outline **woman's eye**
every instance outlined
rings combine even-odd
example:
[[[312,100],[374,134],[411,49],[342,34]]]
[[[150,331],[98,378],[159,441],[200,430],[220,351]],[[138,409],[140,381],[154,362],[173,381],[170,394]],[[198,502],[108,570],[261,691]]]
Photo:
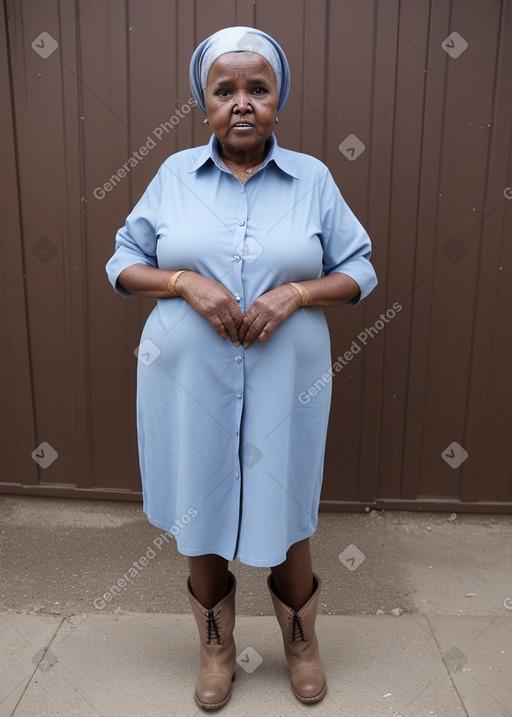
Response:
[[[224,98],[228,96],[229,94],[230,93],[226,90],[221,90],[218,92],[218,96]]]
[[[259,94],[263,94],[267,91],[263,88],[259,87],[260,88],[255,88],[254,93]]]

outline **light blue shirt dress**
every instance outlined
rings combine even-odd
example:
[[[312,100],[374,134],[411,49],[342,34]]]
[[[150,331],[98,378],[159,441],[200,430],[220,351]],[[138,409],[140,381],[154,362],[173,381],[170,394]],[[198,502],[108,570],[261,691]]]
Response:
[[[314,534],[317,522],[332,383],[320,379],[331,367],[329,330],[321,307],[300,307],[264,342],[255,341],[247,350],[219,337],[211,325],[182,298],[160,298],[144,326],[139,349],[137,375],[137,427],[144,510],[152,524],[175,535],[179,552],[190,557],[211,553],[255,566],[270,567],[284,562],[289,546]],[[222,283],[232,293],[244,314],[258,296],[286,282],[300,282],[340,271],[357,281],[361,293],[348,303],[354,306],[378,284],[370,261],[371,247],[369,237],[344,200],[326,166],[314,157],[280,148],[272,134],[269,151],[261,168],[242,185],[221,160],[214,135],[208,145],[178,152],[166,160],[116,236],[115,252],[106,267],[110,282],[122,296],[131,296],[116,280],[125,268],[136,263],[169,270],[189,269]],[[311,390],[309,402],[303,396],[316,383],[322,390]]]

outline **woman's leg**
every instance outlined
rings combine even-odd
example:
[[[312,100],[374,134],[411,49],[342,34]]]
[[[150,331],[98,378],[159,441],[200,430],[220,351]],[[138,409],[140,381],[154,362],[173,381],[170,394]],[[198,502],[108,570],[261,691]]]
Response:
[[[272,568],[271,576],[268,576],[268,585],[275,612],[282,632],[285,653],[290,671],[293,692],[300,701],[306,703],[314,703],[320,701],[326,693],[327,686],[319,654],[318,642],[315,630],[315,623],[322,580],[312,570],[309,540],[305,539],[291,546],[283,563]]]
[[[217,709],[227,703],[231,694],[231,684],[234,676],[236,657],[236,648],[233,636],[235,620],[235,602],[236,580],[234,575],[228,572],[228,561],[214,554],[189,558],[190,577],[187,582],[188,594],[193,614],[199,631],[201,667],[196,687],[195,700],[200,707],[207,709]]]
[[[198,602],[207,609],[211,609],[227,595],[228,591],[228,561],[220,556],[213,554],[204,555],[188,558],[191,591]]]
[[[293,544],[288,550],[286,560],[279,565],[271,568],[273,582],[278,596],[282,602],[297,611],[308,601],[314,590],[312,563],[309,538]]]

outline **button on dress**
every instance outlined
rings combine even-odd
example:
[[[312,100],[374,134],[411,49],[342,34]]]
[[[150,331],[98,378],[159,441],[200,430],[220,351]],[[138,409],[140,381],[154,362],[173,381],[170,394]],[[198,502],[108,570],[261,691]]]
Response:
[[[284,562],[289,546],[314,534],[317,522],[332,383],[320,379],[331,367],[329,332],[322,308],[300,307],[264,342],[255,341],[247,350],[219,337],[210,324],[181,297],[158,299],[143,329],[138,352],[137,379],[137,428],[144,511],[152,524],[175,535],[178,550],[187,557],[212,553],[255,566],[270,567]],[[232,294],[244,314],[258,296],[286,282],[301,282],[339,271],[352,277],[360,286],[360,294],[347,304],[354,306],[378,284],[370,259],[370,238],[343,199],[327,167],[314,157],[280,148],[273,134],[263,167],[242,184],[228,170],[219,155],[214,135],[208,145],[176,153],[166,160],[116,236],[115,251],[105,269],[118,294],[131,296],[118,282],[119,274],[133,263],[169,270],[190,269],[222,283]]]

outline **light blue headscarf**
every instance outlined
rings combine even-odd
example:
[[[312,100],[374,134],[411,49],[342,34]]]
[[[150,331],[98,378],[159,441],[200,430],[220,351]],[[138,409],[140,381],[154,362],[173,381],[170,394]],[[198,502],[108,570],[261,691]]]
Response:
[[[274,70],[279,96],[278,115],[282,110],[288,97],[290,86],[290,73],[287,59],[280,45],[271,37],[262,31],[254,28],[239,26],[226,28],[215,33],[201,43],[196,49],[192,57],[190,65],[190,82],[193,95],[203,113],[206,114],[204,97],[209,69],[215,60],[223,53],[249,51],[259,54],[266,59]]]

